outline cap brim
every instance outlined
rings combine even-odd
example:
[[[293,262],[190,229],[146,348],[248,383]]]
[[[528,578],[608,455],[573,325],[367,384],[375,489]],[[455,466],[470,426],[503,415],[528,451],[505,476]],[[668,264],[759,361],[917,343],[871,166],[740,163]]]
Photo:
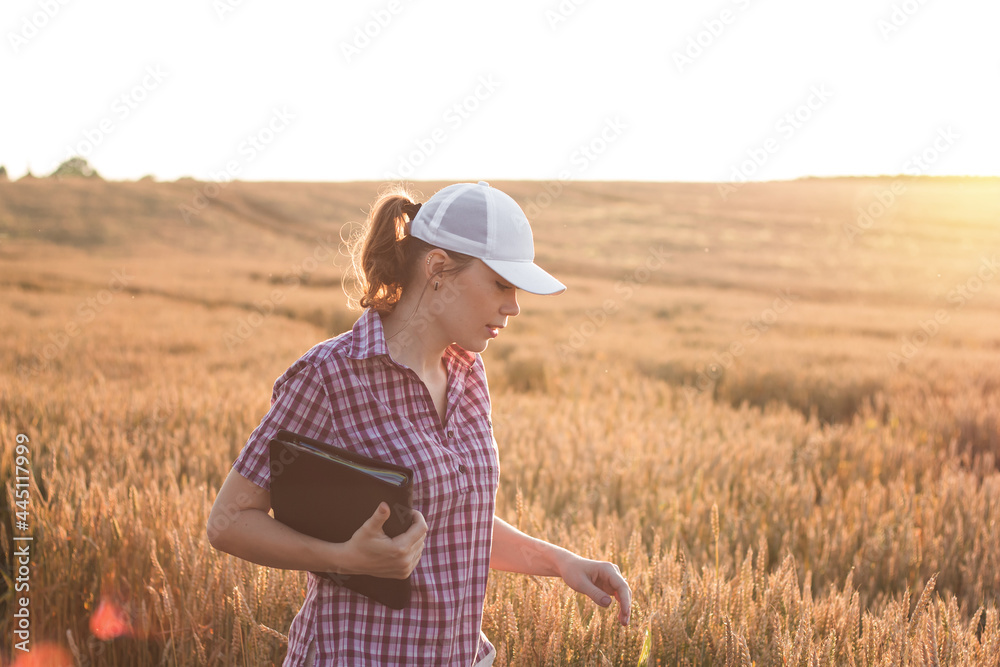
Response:
[[[566,290],[566,286],[532,262],[527,261],[481,260],[503,278],[518,288],[530,293],[542,295],[552,295],[559,294]]]

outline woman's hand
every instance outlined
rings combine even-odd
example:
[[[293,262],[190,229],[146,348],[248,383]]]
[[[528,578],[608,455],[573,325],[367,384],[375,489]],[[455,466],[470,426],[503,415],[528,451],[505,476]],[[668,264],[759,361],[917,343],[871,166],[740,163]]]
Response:
[[[494,525],[491,564],[492,569],[542,576],[559,576],[573,589],[588,596],[598,604],[604,607],[610,606],[612,596],[619,601],[619,620],[622,625],[628,625],[631,608],[631,591],[617,566],[609,562],[589,560],[563,548],[526,535],[498,517],[494,517]]]
[[[380,504],[375,513],[357,530],[349,541],[344,543],[327,542],[298,532],[269,516],[270,493],[231,469],[213,505],[207,527],[208,538],[213,547],[249,561],[269,567],[331,573],[335,575],[367,574],[404,580],[418,564],[428,527],[422,514],[412,510],[413,522],[407,531],[393,538],[387,537],[382,527],[391,514],[387,503]]]
[[[629,624],[631,605],[631,592],[617,565],[612,563],[586,559],[567,551],[559,561],[559,573],[567,585],[577,591],[586,595],[603,608],[610,605],[613,597],[618,600],[619,608],[618,620],[623,625]]]
[[[383,530],[383,525],[390,515],[389,505],[382,502],[371,517],[359,528],[345,545],[346,554],[343,564],[338,573],[343,575],[362,574],[394,579],[406,579],[415,568],[421,556],[427,531],[427,524],[421,513],[415,510],[410,511],[413,518],[412,525],[403,533],[390,539]]]

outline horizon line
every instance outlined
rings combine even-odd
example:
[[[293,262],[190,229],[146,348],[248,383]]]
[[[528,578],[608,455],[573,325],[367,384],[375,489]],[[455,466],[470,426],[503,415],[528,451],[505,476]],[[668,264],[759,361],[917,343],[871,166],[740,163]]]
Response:
[[[124,179],[106,178],[97,173],[92,176],[74,175],[70,176],[38,175],[27,172],[16,179],[8,173],[6,180],[12,183],[28,180],[98,180],[111,183],[129,183],[150,182],[167,184],[185,182],[208,183],[317,183],[343,184],[362,183],[453,183],[485,181],[490,182],[550,183],[555,182],[566,184],[581,183],[605,183],[696,184],[741,186],[751,184],[782,183],[809,180],[844,180],[849,179],[892,180],[954,180],[958,179],[979,180],[1000,180],[1000,174],[989,175],[979,174],[857,174],[827,175],[807,175],[785,178],[711,181],[699,179],[686,180],[682,179],[667,180],[649,179],[602,179],[514,178],[505,177],[493,178],[485,177],[406,179],[395,180],[379,179],[312,180],[304,179],[236,179],[221,181],[209,179],[203,180],[188,176],[183,176],[172,179],[160,179],[151,173],[135,179]]]

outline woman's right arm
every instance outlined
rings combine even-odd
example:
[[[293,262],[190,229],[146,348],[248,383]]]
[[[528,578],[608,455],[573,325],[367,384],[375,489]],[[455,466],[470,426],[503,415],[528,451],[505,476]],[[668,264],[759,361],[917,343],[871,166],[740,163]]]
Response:
[[[258,564],[274,568],[336,573],[345,575],[364,574],[404,580],[417,565],[422,551],[427,528],[424,516],[413,510],[413,523],[407,531],[391,539],[381,529],[391,512],[384,502],[347,543],[327,542],[301,533],[279,522],[269,515],[270,493],[231,469],[211,509],[207,528],[208,538],[214,548]]]

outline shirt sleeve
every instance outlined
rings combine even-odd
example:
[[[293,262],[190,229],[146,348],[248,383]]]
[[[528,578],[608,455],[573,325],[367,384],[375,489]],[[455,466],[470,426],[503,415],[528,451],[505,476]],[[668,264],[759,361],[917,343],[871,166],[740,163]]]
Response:
[[[233,465],[234,469],[249,480],[265,490],[270,490],[270,475],[268,443],[278,430],[285,429],[297,434],[322,440],[331,430],[332,405],[325,384],[314,366],[300,359],[275,382],[270,409],[250,436]]]

